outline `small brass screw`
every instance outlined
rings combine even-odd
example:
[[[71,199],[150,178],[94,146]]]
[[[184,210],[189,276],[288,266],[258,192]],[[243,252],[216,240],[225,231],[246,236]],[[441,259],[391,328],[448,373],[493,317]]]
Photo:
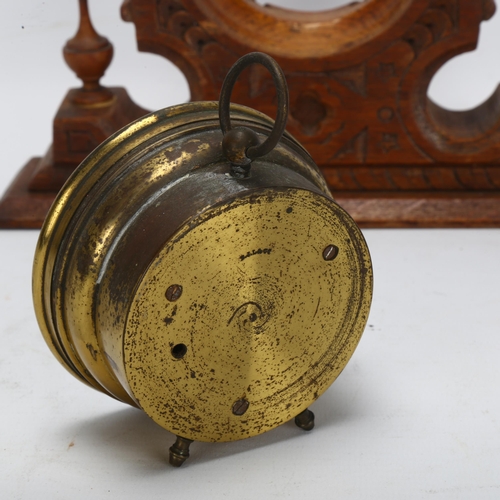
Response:
[[[234,415],[240,416],[244,414],[247,410],[249,406],[249,402],[248,401],[244,399],[240,399],[233,404],[232,411]]]
[[[166,295],[167,300],[171,301],[172,302],[178,300],[182,294],[182,290],[183,290],[181,285],[172,285],[168,287],[168,288],[165,295]]]
[[[339,252],[339,248],[337,246],[333,245],[328,245],[323,251],[323,256],[324,260],[329,261],[330,261],[334,260],[337,256]]]

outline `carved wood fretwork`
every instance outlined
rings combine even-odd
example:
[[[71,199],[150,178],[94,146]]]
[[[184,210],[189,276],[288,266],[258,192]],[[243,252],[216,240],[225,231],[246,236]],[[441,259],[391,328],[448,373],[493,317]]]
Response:
[[[122,17],[135,23],[139,50],[157,53],[173,61],[187,76],[193,101],[217,99],[224,75],[239,56],[259,49],[273,56],[285,70],[290,90],[291,114],[287,128],[308,150],[321,168],[337,200],[348,208],[362,225],[372,226],[500,226],[500,89],[483,104],[470,111],[456,112],[443,109],[428,98],[427,89],[432,77],[445,62],[456,55],[475,48],[481,22],[491,17],[496,9],[493,0],[369,0],[321,13],[298,13],[270,6],[265,7],[248,0],[126,0],[122,6]],[[273,117],[274,90],[270,76],[257,66],[248,71],[235,88],[232,100],[254,107]]]

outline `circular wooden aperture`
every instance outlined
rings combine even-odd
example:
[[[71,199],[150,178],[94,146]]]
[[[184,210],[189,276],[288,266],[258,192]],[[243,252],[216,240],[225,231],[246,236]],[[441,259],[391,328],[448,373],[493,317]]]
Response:
[[[278,57],[298,59],[321,58],[350,51],[361,45],[367,45],[372,40],[398,21],[412,4],[413,0],[367,0],[363,2],[354,2],[350,5],[319,12],[299,12],[270,6],[263,6],[247,0],[195,0],[201,11],[218,26],[226,28],[220,31],[231,33],[231,37],[249,47]]]

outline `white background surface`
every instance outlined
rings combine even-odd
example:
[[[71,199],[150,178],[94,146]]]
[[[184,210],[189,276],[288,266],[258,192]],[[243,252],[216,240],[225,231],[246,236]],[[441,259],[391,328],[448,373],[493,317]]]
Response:
[[[348,499],[500,499],[500,230],[366,230],[365,235],[374,261],[375,293],[369,324],[358,348],[342,375],[314,406],[317,426],[310,434],[299,430],[291,423],[256,438],[228,444],[192,444],[192,456],[182,469],[171,469],[166,463],[173,436],[155,425],[146,416],[78,383],[55,361],[42,340],[32,310],[30,286],[32,259],[38,231],[0,231],[0,499],[158,498],[245,499],[289,498]],[[22,0],[3,3],[0,30],[1,149],[0,190],[4,189],[28,157],[43,154],[51,140],[51,119],[68,88],[78,84],[61,58],[61,46],[76,30],[77,0],[40,1]],[[115,59],[103,81],[107,85],[126,86],[135,101],[152,110],[189,99],[184,77],[167,61],[154,55],[136,53],[133,25],[122,22],[119,15],[120,0],[89,1],[96,27],[115,44]],[[448,108],[463,109],[479,103],[491,93],[499,81],[500,14],[483,26],[479,52],[455,58],[433,80],[430,96]]]

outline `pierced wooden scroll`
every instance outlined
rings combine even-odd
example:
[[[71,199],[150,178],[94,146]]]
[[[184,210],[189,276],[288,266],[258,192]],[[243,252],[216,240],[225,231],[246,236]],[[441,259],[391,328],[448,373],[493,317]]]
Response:
[[[470,111],[456,112],[443,109],[428,98],[427,89],[431,78],[448,59],[476,47],[480,23],[494,15],[494,0],[369,0],[329,11],[310,13],[289,11],[271,6],[261,6],[249,0],[126,0],[122,6],[122,18],[135,24],[139,49],[160,54],[174,62],[187,76],[193,101],[217,99],[224,75],[237,58],[250,51],[263,51],[274,57],[285,71],[290,89],[291,116],[287,128],[309,151],[324,173],[335,197],[362,225],[375,227],[500,226],[500,89],[483,104]],[[256,108],[272,116],[273,84],[267,72],[256,66],[249,70],[233,94],[233,100]]]

